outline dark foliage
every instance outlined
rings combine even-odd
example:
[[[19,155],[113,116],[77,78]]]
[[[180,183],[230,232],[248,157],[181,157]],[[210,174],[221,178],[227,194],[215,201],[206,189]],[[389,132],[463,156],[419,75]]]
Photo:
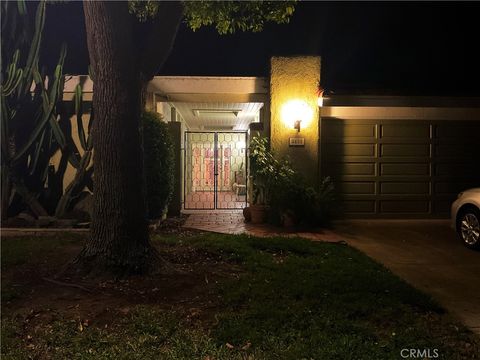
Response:
[[[307,183],[303,176],[295,170],[287,159],[278,160],[273,151],[269,149],[268,138],[252,137],[250,145],[250,167],[253,179],[253,204],[269,204],[269,221],[275,224],[281,224],[286,216],[290,217],[296,225],[319,226],[328,225],[332,216],[334,205],[334,187],[329,177],[323,178],[316,189]]]
[[[173,143],[169,133],[167,123],[163,122],[159,115],[153,112],[144,112],[142,116],[144,143],[144,156],[146,183],[146,190],[148,210],[148,216],[151,218],[160,218],[166,214],[167,208],[172,196],[174,180],[174,162]]]

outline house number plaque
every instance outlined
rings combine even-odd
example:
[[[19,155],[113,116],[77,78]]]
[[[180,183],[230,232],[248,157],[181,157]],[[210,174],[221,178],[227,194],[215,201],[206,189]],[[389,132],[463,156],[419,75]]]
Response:
[[[305,138],[293,137],[295,138],[289,138],[289,146],[292,147],[304,147],[305,145]]]

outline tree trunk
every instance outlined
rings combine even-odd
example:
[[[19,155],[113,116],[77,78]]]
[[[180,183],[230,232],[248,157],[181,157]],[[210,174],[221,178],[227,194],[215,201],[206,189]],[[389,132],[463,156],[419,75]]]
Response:
[[[94,203],[90,238],[75,263],[81,271],[92,272],[108,272],[120,275],[135,273],[145,273],[157,269],[162,262],[149,240],[146,212],[143,160],[143,152],[140,129],[140,115],[142,108],[142,85],[136,61],[132,27],[132,18],[128,11],[126,2],[114,1],[110,2],[84,1],[84,7],[88,47],[94,78],[93,106],[95,110],[95,119],[92,130],[94,154]]]

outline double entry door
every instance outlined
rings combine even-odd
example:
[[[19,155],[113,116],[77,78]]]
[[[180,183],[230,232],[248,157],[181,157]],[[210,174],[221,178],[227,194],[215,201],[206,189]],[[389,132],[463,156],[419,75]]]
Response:
[[[247,133],[235,131],[215,132],[206,132],[186,131],[184,142],[184,209],[188,210],[225,209],[243,209],[247,203]]]

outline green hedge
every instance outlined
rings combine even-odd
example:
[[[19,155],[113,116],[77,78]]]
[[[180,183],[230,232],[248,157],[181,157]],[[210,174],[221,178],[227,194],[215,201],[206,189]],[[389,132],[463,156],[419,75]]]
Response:
[[[169,133],[167,123],[163,122],[161,118],[157,113],[151,112],[144,112],[142,115],[144,147],[144,158],[147,196],[148,214],[150,218],[159,218],[165,216],[169,202],[171,201],[174,183],[174,157],[173,142]]]

